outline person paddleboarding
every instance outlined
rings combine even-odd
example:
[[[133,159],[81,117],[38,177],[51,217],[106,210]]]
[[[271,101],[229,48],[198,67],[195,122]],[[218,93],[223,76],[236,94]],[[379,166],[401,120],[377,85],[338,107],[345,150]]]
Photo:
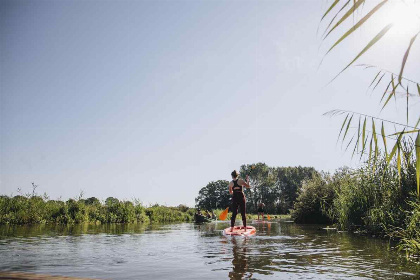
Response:
[[[258,205],[258,211],[257,209],[258,215],[258,222],[260,219],[260,214],[262,217],[263,222],[264,220],[265,204],[261,202]]]
[[[245,196],[243,192],[243,187],[250,188],[248,174],[245,181],[239,178],[239,174],[235,169],[231,174],[233,180],[229,184],[229,192],[232,196],[232,200],[231,209],[232,213],[231,222],[231,232],[235,231],[234,230],[234,226],[238,210],[238,206],[240,209],[243,223],[243,227],[246,232],[246,228],[247,230],[246,223],[246,200]]]

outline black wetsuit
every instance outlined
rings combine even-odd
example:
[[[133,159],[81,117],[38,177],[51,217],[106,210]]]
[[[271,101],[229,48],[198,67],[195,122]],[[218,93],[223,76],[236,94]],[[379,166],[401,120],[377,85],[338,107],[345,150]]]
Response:
[[[234,185],[232,189],[233,189],[232,203],[231,208],[232,213],[231,222],[231,227],[233,227],[235,223],[236,217],[238,211],[238,207],[240,207],[240,211],[242,216],[243,226],[246,227],[246,200],[243,191],[242,192],[243,187],[238,185],[238,180],[234,180],[232,181]]]

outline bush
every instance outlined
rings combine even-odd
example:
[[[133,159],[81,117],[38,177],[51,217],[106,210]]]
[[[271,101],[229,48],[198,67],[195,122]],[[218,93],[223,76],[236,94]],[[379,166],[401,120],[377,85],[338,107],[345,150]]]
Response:
[[[121,201],[112,197],[107,198],[103,205],[98,199],[93,197],[86,199],[70,199],[66,202],[54,200],[48,200],[46,196],[42,197],[33,194],[25,196],[18,195],[13,197],[0,196],[0,224],[31,224],[54,223],[62,224],[83,223],[134,223],[161,222],[192,221],[194,215],[195,209],[182,205],[175,207],[170,207],[155,205],[148,208],[143,207],[139,201],[135,199],[134,203],[130,201]]]
[[[294,210],[292,213],[292,218],[298,223],[313,223],[322,224],[331,223],[331,218],[329,214],[335,194],[333,180],[329,174],[323,173],[313,177],[311,180],[304,181],[299,193],[298,197],[294,205]]]

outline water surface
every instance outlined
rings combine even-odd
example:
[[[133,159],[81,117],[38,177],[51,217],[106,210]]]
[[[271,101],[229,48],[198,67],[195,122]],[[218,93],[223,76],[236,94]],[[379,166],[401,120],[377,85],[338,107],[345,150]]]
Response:
[[[388,241],[346,233],[341,233],[322,230],[318,226],[302,225],[286,222],[253,225],[257,228],[257,236],[251,238],[233,237],[224,237],[221,232],[229,223],[220,222],[202,225],[185,224],[159,225],[101,225],[51,226],[42,225],[34,226],[0,226],[0,270],[32,272],[47,274],[106,279],[271,279],[420,279],[420,266],[407,260],[395,251]]]

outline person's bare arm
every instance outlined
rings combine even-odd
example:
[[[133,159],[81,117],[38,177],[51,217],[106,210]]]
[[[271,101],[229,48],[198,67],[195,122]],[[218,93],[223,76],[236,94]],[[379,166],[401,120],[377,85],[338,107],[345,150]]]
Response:
[[[248,181],[245,181],[241,179],[239,179],[239,185],[244,186],[247,188],[251,188],[251,186],[249,184],[249,178],[247,174],[246,179]]]
[[[229,186],[229,193],[232,194],[233,194],[233,184],[231,181],[228,186]]]

